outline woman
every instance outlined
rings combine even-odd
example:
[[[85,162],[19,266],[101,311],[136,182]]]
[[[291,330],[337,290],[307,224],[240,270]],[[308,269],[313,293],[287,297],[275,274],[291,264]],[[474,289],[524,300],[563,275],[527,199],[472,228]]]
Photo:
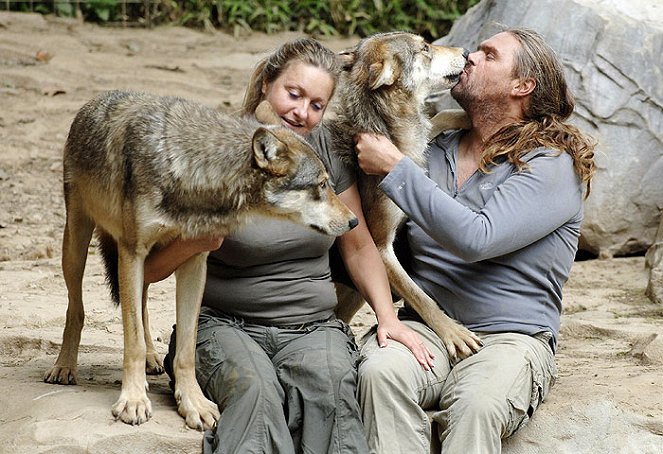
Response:
[[[336,239],[289,222],[258,217],[230,237],[179,240],[147,258],[145,274],[147,282],[154,282],[167,276],[194,254],[209,251],[207,280],[199,321],[196,357],[197,378],[205,394],[220,405],[221,416],[214,434],[205,434],[205,452],[345,452],[368,452],[355,394],[357,350],[350,328],[333,315],[337,301],[330,275],[328,252],[334,241],[356,286],[374,310],[378,321],[378,335],[381,346],[390,338],[407,346],[424,367],[429,367],[432,357],[417,335],[398,320],[393,310],[390,291],[384,267],[364,221],[354,174],[327,150],[325,128],[318,126],[335,89],[339,69],[335,54],[313,39],[299,39],[284,44],[259,64],[254,72],[244,100],[243,113],[250,116],[262,100],[267,100],[286,126],[307,138],[327,167],[332,185],[343,202],[357,214],[359,226]],[[169,355],[175,354],[173,338]]]

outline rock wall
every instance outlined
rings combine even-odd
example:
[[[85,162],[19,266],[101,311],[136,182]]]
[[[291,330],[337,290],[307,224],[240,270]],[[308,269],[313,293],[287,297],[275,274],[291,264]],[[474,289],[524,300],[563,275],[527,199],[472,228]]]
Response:
[[[645,257],[645,265],[648,271],[648,284],[645,293],[652,302],[659,304],[663,304],[663,215],[661,221],[654,244],[649,248]]]
[[[599,141],[596,156],[598,171],[593,181],[592,192],[585,206],[585,220],[582,227],[580,249],[603,257],[642,253],[654,242],[663,206],[663,3],[650,0],[567,0],[553,1],[531,0],[483,0],[455,23],[449,34],[435,43],[459,46],[474,50],[479,42],[499,31],[498,24],[531,28],[541,33],[557,52],[567,71],[567,77],[578,104],[571,122]],[[436,110],[456,105],[447,95],[434,103]]]

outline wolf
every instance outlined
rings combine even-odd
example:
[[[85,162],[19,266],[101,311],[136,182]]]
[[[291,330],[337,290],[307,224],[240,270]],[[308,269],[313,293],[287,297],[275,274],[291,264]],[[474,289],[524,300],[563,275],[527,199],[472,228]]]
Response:
[[[340,53],[343,69],[335,118],[327,122],[334,152],[356,165],[353,137],[360,132],[374,132],[387,136],[402,151],[422,167],[425,163],[425,153],[432,124],[426,112],[425,100],[431,92],[451,88],[464,68],[469,51],[460,48],[431,45],[418,35],[404,32],[392,32],[372,35],[359,41],[355,47]],[[367,225],[382,257],[393,292],[404,299],[439,336],[453,359],[469,356],[480,348],[481,342],[477,336],[446,315],[433,300],[414,283],[398,260],[393,245],[396,233],[405,220],[405,214],[378,188],[379,178],[359,172],[358,184]],[[348,323],[363,303],[363,299],[351,287],[341,284],[336,285],[339,302],[336,312],[338,317]],[[451,127],[465,124],[461,115],[439,115],[436,119],[436,130]]]
[[[120,397],[112,407],[112,415],[133,426],[147,421],[152,413],[145,372],[162,372],[151,338],[146,306],[147,287],[144,283],[144,260],[150,251],[168,243],[177,237],[226,236],[255,213],[291,220],[336,237],[356,226],[357,218],[336,196],[330,187],[325,167],[311,147],[299,136],[284,126],[263,125],[254,120],[233,117],[184,99],[123,91],[112,91],[100,95],[83,106],[73,120],[63,153],[63,175],[66,216],[63,240],[62,267],[68,294],[68,306],[61,350],[55,363],[43,379],[50,383],[75,384],[77,380],[77,358],[84,315],[82,281],[89,243],[96,230],[107,267],[112,270],[115,261],[119,287],[114,297],[121,307],[124,335],[123,377]],[[205,398],[196,380],[194,367],[196,330],[205,279],[207,253],[193,256],[176,270],[176,351],[173,363],[178,411],[189,427],[200,430],[212,428],[220,416],[217,405]]]

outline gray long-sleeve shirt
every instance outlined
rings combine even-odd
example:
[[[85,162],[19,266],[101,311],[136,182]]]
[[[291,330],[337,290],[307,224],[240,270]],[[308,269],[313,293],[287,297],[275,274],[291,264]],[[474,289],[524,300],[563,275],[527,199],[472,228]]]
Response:
[[[528,153],[523,159],[530,167],[520,172],[510,163],[502,163],[491,168],[490,173],[475,172],[457,191],[456,163],[460,131],[439,135],[429,146],[428,174],[408,158],[403,159],[381,182],[381,188],[408,216],[407,237],[412,255],[412,277],[448,314],[472,330],[487,332],[519,332],[530,334],[546,331],[553,333],[553,348],[557,342],[562,304],[562,288],[568,277],[576,253],[582,215],[582,184],[573,167],[572,159],[568,154],[540,148]]]

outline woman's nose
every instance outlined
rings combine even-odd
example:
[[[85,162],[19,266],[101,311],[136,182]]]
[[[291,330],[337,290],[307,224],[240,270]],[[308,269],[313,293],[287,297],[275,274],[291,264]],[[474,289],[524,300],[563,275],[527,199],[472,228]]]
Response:
[[[299,118],[303,119],[307,118],[308,114],[308,101],[304,100],[300,100],[302,101],[298,102],[295,108],[295,113]]]

